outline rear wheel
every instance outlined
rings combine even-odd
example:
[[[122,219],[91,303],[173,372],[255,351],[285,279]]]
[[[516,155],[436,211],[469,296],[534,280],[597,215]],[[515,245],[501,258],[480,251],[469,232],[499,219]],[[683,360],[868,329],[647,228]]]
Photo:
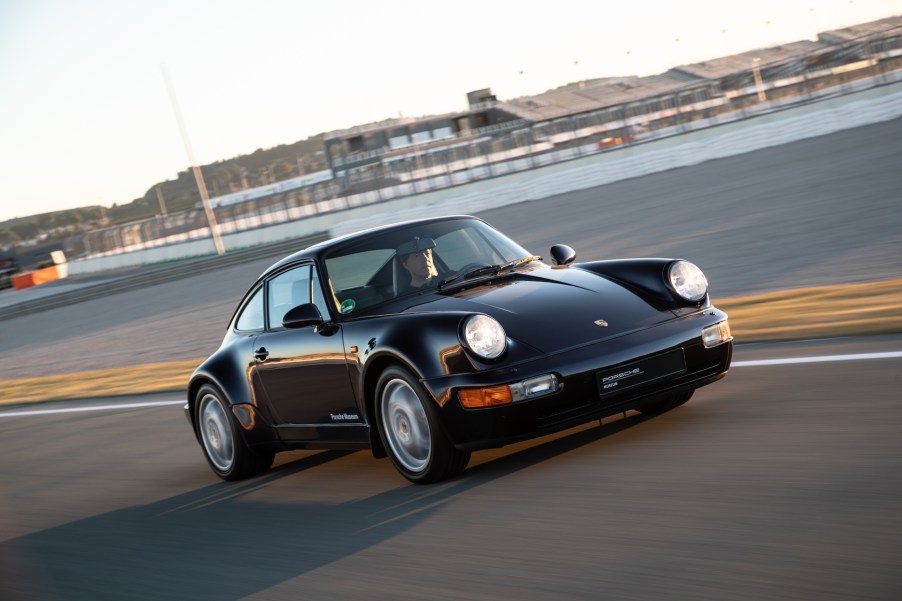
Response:
[[[237,421],[228,409],[219,392],[211,385],[205,385],[198,391],[196,407],[196,421],[201,445],[208,463],[213,471],[224,480],[239,480],[259,474],[271,467],[274,459],[274,453],[257,451],[248,447],[239,431]]]
[[[465,469],[471,453],[454,448],[440,429],[432,403],[419,383],[408,370],[398,367],[391,367],[382,374],[377,384],[376,414],[379,433],[388,456],[399,472],[411,482],[419,484],[435,482],[456,475]]]
[[[662,413],[680,406],[688,402],[693,395],[694,389],[692,390],[679,392],[652,398],[642,402],[636,409],[641,413],[650,414]]]

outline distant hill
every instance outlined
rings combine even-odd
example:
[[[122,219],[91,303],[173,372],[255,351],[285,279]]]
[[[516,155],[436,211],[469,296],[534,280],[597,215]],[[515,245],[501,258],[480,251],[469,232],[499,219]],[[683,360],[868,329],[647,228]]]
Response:
[[[190,167],[178,173],[176,179],[157,183],[151,186],[143,196],[125,204],[115,204],[111,207],[91,206],[21,217],[0,222],[0,250],[31,240],[37,241],[60,240],[90,229],[125,223],[156,216],[162,212],[156,190],[159,186],[167,212],[176,212],[198,205],[200,196]],[[252,153],[200,166],[210,195],[212,197],[329,168],[323,149],[323,134],[318,134],[304,140],[267,149],[258,149]]]

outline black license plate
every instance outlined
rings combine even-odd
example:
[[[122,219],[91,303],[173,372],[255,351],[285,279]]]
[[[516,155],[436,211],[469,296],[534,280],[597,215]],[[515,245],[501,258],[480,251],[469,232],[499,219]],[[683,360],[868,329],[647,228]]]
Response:
[[[686,368],[684,354],[682,349],[675,350],[624,365],[612,369],[599,371],[596,375],[599,393],[601,397],[619,393],[636,387],[645,385],[660,379],[686,373]]]

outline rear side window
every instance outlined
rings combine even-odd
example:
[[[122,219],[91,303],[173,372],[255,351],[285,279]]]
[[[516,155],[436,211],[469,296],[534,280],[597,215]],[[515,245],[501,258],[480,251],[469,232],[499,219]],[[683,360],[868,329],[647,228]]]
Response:
[[[235,328],[239,330],[247,331],[260,330],[264,329],[264,308],[262,286],[254,294],[244,307],[236,321]]]

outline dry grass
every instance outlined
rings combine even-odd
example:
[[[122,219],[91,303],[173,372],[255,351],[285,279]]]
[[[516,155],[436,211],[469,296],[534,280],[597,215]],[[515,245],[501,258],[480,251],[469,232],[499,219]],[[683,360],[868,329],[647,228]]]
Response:
[[[839,336],[884,334],[902,332],[902,278],[864,284],[828,286],[782,291],[751,296],[718,300],[714,303],[729,314],[732,331],[737,341],[746,342],[808,339]]]
[[[3,383],[3,388],[0,392],[0,405],[7,404],[66,399],[126,395],[185,390],[191,373],[201,363],[202,359],[197,359],[84,372],[12,380]]]
[[[841,285],[799,289],[736,298],[716,299],[715,304],[730,315],[731,328],[737,342],[773,341],[855,335],[869,335],[902,332],[902,279],[854,285]],[[177,391],[184,391],[191,373],[202,359],[198,359],[7,381],[0,392],[0,405],[53,400]]]

